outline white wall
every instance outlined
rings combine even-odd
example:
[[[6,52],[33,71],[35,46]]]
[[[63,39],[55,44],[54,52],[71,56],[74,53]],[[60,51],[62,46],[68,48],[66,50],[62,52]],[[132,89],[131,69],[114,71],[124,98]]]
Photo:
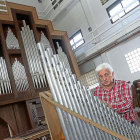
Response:
[[[88,32],[88,27],[89,27],[84,14],[83,10],[79,1],[75,0],[66,10],[58,19],[53,22],[54,29],[56,30],[60,30],[67,31],[69,37],[73,35],[77,31],[80,29],[81,29],[83,34],[87,34]]]
[[[89,72],[94,69],[95,69],[95,66],[94,61],[90,60],[92,61],[89,61],[79,66],[79,68],[81,75],[82,75]]]
[[[115,75],[116,79],[120,79],[133,82],[135,80],[140,79],[140,71],[132,74],[131,73],[130,71],[124,55],[138,48],[140,48],[140,34],[134,36],[133,37],[126,41],[118,45],[113,49],[107,52],[106,54],[110,63],[113,68],[115,72]]]
[[[94,19],[96,26],[99,26],[103,23],[108,19],[108,16],[106,11],[104,7],[104,5],[103,7],[100,1],[101,0],[87,0],[88,5],[91,12],[92,16]]]

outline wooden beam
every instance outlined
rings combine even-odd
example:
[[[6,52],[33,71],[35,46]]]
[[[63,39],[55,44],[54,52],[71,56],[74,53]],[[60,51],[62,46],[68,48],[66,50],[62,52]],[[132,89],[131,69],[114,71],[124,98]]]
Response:
[[[34,140],[38,138],[42,137],[50,133],[49,132],[48,130],[43,130],[43,131],[33,134],[30,135],[25,137],[17,138],[7,138],[3,140]]]
[[[121,140],[130,140],[130,139],[119,134],[101,125],[97,123],[92,121],[93,120],[89,120],[89,119],[84,117],[81,115],[80,115],[73,111],[60,104],[59,103],[54,101],[53,99],[52,101],[51,95],[49,98],[49,93],[47,96],[47,91],[44,95],[44,93],[39,93],[41,99],[42,98],[43,98],[53,105],[55,105],[55,106],[60,108],[61,109],[74,116],[93,126],[94,126],[99,129],[105,131],[105,132],[114,136],[120,139]],[[46,105],[47,107],[47,104]]]
[[[51,140],[62,140],[62,129],[58,118],[58,114],[57,116],[55,105],[54,105],[44,98],[43,97],[43,96],[40,96],[41,101],[43,109],[45,116],[45,118],[47,125],[48,126],[51,138]],[[52,96],[51,98],[51,94],[48,93],[49,96],[48,97],[46,95],[47,95],[47,92],[46,94],[45,96],[46,96],[46,98],[50,98],[51,101]],[[45,94],[44,93],[42,93],[43,95]]]

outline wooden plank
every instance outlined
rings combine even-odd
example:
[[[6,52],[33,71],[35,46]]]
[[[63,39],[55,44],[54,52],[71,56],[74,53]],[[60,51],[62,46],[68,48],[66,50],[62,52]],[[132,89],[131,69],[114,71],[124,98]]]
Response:
[[[60,39],[61,41],[62,37],[63,36],[57,35],[51,35],[51,38],[54,39]]]
[[[4,101],[6,100],[2,101],[2,100],[1,98],[0,105],[0,106],[3,105],[5,105],[18,102],[28,100],[35,98],[38,98],[40,96],[36,95],[35,96],[31,96],[18,99],[19,98],[13,99],[9,98],[9,100]],[[12,95],[14,94],[9,94]],[[3,95],[2,98],[4,97]],[[7,96],[7,98],[8,98],[8,97]]]
[[[3,24],[7,24],[14,25],[14,22],[13,21],[5,20],[1,20],[2,25]]]
[[[5,1],[0,1],[0,4],[5,5],[6,5]]]
[[[14,99],[14,94],[10,93],[11,94],[6,94],[0,95],[0,102],[6,101],[9,100]]]
[[[10,124],[8,125],[12,128],[14,135],[19,133],[17,124],[14,112],[13,107],[12,105],[7,105],[3,106],[0,106],[0,118],[2,118],[5,122],[6,120],[7,124]]]
[[[48,91],[49,89],[49,87],[45,87],[43,88],[35,89],[36,94],[43,91]],[[47,83],[47,85],[48,85],[48,84]]]
[[[42,105],[44,111],[45,117],[46,122],[49,129],[50,135],[52,140],[61,140],[62,136],[62,129],[59,121],[58,116],[56,112],[55,106],[47,100],[44,98],[43,98],[42,94],[45,95],[42,93],[43,94],[40,93],[41,96],[40,97]],[[48,97],[49,99],[51,96]],[[47,95],[46,97],[47,99]]]
[[[6,6],[0,6],[0,9],[7,10]]]
[[[39,132],[32,135],[24,138],[24,140],[33,140],[44,136],[50,133],[49,132],[48,130],[44,130],[44,131]]]
[[[21,54],[21,50],[19,49],[7,49],[9,55],[10,54]]]
[[[63,31],[54,30],[51,34],[51,35],[55,35],[56,37],[56,35],[61,36],[65,35],[65,33],[67,32]]]
[[[25,132],[31,129],[31,127],[28,115],[26,108],[26,106],[25,102],[21,102],[13,104],[13,106],[15,117],[17,122],[18,130],[19,128],[19,133]]]
[[[89,120],[88,118],[83,117],[83,116],[76,113],[62,105],[57,102],[53,101],[51,97],[50,98],[48,93],[48,96],[45,92],[45,94],[43,93],[38,94],[40,95],[41,100],[43,100],[43,106],[48,106],[48,104],[53,104],[49,106],[56,105],[54,106],[58,107],[63,110],[72,115],[80,119],[93,126],[95,126],[95,127],[100,129],[101,130],[105,131],[105,132],[110,134],[120,139],[121,140],[130,140],[130,139],[119,134],[101,125],[97,123],[92,121],[93,120]],[[46,99],[46,103],[45,101]],[[50,131],[51,133],[51,130]]]
[[[49,132],[48,130],[43,130],[43,131],[33,134],[30,135],[25,137],[17,138],[7,138],[3,140],[34,140],[38,138],[42,137],[50,133]]]

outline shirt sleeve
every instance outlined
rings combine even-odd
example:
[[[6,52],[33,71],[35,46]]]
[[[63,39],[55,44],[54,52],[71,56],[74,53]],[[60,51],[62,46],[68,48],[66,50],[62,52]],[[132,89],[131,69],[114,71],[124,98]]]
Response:
[[[111,103],[113,109],[118,113],[123,113],[127,112],[131,109],[132,105],[132,94],[128,84],[125,82],[124,82],[121,87],[121,90],[119,94],[120,94],[121,99],[118,101]]]

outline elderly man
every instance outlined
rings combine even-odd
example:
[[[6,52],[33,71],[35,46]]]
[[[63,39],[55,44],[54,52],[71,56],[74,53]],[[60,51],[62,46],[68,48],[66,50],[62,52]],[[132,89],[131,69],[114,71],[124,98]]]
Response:
[[[99,78],[101,83],[98,88],[97,86],[94,91],[94,95],[100,98],[102,101],[104,103],[109,107],[113,109],[115,111],[122,117],[129,121],[129,122],[134,123],[134,124],[139,126],[139,125],[136,120],[134,111],[132,105],[132,95],[129,86],[125,81],[117,80],[114,79],[114,72],[111,66],[107,63],[103,63],[103,64],[98,65],[96,69],[95,70],[98,75]]]

